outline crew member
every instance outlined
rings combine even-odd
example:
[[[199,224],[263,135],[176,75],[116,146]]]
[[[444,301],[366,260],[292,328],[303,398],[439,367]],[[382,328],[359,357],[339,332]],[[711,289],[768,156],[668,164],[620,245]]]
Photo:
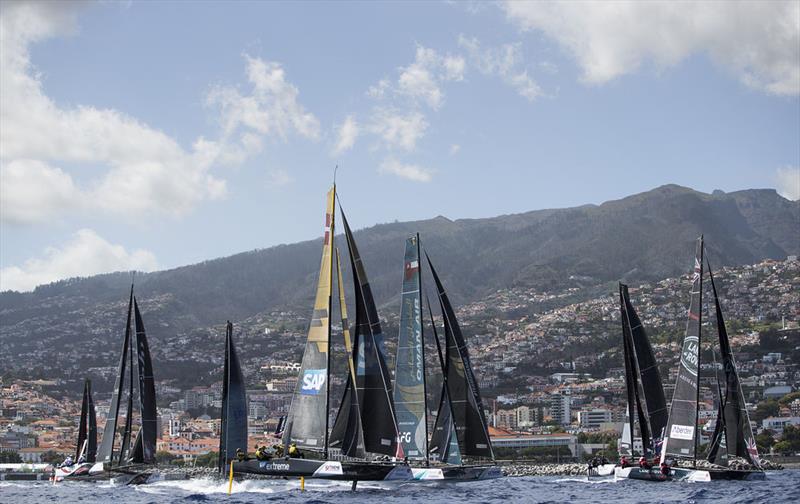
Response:
[[[276,457],[282,457],[283,455],[283,445],[281,444],[274,444],[272,448],[273,448]]]
[[[670,468],[666,461],[660,463],[660,470],[661,474],[665,476],[669,476],[670,472]]]
[[[639,467],[642,469],[648,469],[648,471],[652,467],[647,460],[646,457],[643,456],[639,458]]]
[[[60,466],[61,467],[69,467],[75,464],[71,456],[68,455],[65,459]]]
[[[625,468],[630,466],[630,462],[629,461],[625,455],[623,455],[620,459],[619,464],[621,468]]]
[[[297,447],[295,442],[292,442],[289,447],[288,451],[288,455],[293,458],[304,458],[304,456]]]
[[[240,461],[245,461],[246,459],[246,454],[241,448],[237,448],[236,453],[237,459]]]

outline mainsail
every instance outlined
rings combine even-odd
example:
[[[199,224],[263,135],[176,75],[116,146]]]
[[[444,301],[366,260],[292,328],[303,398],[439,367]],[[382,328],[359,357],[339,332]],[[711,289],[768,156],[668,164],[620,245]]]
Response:
[[[443,354],[430,302],[426,295],[427,303],[438,357],[443,379],[439,405],[429,447],[429,453],[439,461],[454,464],[462,464],[462,459],[458,445],[458,440],[453,421],[452,405],[448,394],[446,361]]]
[[[711,269],[709,264],[709,274],[714,297],[717,328],[726,386],[724,400],[722,400],[722,422],[721,426],[724,433],[724,444],[728,455],[740,457],[756,467],[760,467],[756,444],[749,419],[741,386],[731,348]]]
[[[685,335],[680,357],[680,364],[668,421],[666,437],[661,454],[662,460],[668,455],[696,460],[697,450],[697,430],[699,391],[699,357],[701,325],[703,262],[703,236],[697,240],[692,282],[691,297],[688,313],[688,318]]]
[[[120,360],[112,397],[100,447],[97,454],[97,458],[102,462],[108,463],[112,462],[113,451],[119,413],[120,401],[123,387],[131,333],[131,322],[133,302],[133,284],[130,293],[125,333]]]
[[[354,344],[357,354],[355,361],[356,371],[355,387],[360,413],[364,447],[367,452],[403,457],[402,445],[398,444],[398,431],[395,414],[391,380],[385,361],[381,327],[372,293],[360,255],[345,216],[342,211],[343,224],[350,257],[354,284],[356,314]]]
[[[327,194],[323,248],[313,313],[303,357],[298,381],[294,392],[283,438],[285,446],[294,441],[298,446],[313,449],[324,450],[327,457],[328,406],[329,390],[329,359],[332,264],[333,258],[335,186]]]
[[[247,450],[248,443],[247,410],[247,403],[245,383],[233,341],[233,324],[228,320],[226,327],[225,352],[221,417],[220,440],[220,446],[218,454],[218,469],[223,472],[227,466],[228,461],[235,458],[237,449]]]
[[[405,240],[404,271],[401,296],[400,324],[395,367],[395,378],[394,399],[401,444],[404,452],[409,459],[426,459],[427,443],[426,391],[425,382],[425,359],[422,326],[422,316],[419,256],[419,238],[417,234]]]
[[[87,462],[95,462],[97,449],[97,439],[96,416],[91,390],[91,380],[85,379],[78,438],[76,452],[76,460],[80,459],[82,454]]]
[[[460,451],[463,456],[472,456],[494,458],[481,398],[476,380],[474,376],[465,341],[457,321],[454,311],[442,284],[427,254],[425,254],[435,282],[443,316],[446,347],[447,390],[452,407],[453,419],[458,439]]]
[[[630,369],[635,370],[635,384],[634,389],[636,393],[637,411],[640,415],[639,419],[644,451],[649,452],[656,449],[662,439],[668,418],[668,412],[660,374],[651,345],[643,326],[630,300],[627,285],[620,284],[620,293],[621,309],[623,313],[623,333],[629,345],[628,351],[632,358]],[[626,360],[626,371],[628,365]]]
[[[141,443],[141,453],[136,453],[133,458],[133,462],[151,464],[155,463],[157,431],[157,413],[155,388],[152,363],[145,329],[136,298],[134,298],[134,304],[139,386],[139,397],[141,417],[141,429],[138,436],[137,443]]]

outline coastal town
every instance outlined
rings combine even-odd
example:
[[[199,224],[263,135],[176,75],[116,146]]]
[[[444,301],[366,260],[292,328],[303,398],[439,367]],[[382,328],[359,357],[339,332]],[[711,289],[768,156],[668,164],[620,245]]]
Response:
[[[559,291],[508,288],[458,308],[457,316],[470,345],[473,364],[484,400],[490,433],[498,458],[530,458],[580,460],[600,453],[613,455],[625,417],[624,384],[619,328],[619,304],[615,284],[592,285],[591,279],[573,279],[572,286]],[[723,268],[715,274],[747,405],[761,455],[797,453],[800,435],[800,261],[794,255],[782,260],[768,260],[749,265]],[[61,375],[35,379],[16,376],[0,378],[0,450],[4,461],[57,462],[75,451],[80,405],[78,394],[66,394],[64,385],[79,376],[93,380],[100,431],[105,423],[115,371],[115,348],[97,349],[93,367],[63,366]],[[196,334],[178,334],[167,344],[154,350],[157,359],[184,363],[198,383],[155,377],[158,402],[158,455],[160,462],[181,465],[214,465],[218,448],[222,394],[220,360],[209,360],[208,346],[196,345]],[[307,318],[292,311],[267,312],[239,323],[238,342],[248,386],[248,419],[249,449],[280,442],[275,433],[281,416],[287,413],[296,381]],[[669,400],[672,394],[686,312],[688,277],[679,277],[631,286],[631,298],[652,341]],[[715,374],[719,368],[713,349],[713,336],[704,341],[701,368],[700,445],[708,442],[716,415]],[[434,347],[428,343],[427,356],[431,385],[428,390],[429,422],[432,426],[440,387]],[[399,315],[383,309],[386,350],[391,366]],[[335,362],[332,375],[332,398],[341,396],[343,362]],[[713,334],[713,324],[705,321],[704,334]],[[212,335],[218,328],[197,330]],[[334,339],[342,329],[334,326]]]

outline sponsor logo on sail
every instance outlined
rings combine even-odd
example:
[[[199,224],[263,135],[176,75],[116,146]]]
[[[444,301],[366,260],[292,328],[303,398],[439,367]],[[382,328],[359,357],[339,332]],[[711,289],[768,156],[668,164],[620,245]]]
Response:
[[[302,378],[302,382],[300,392],[305,395],[317,395],[320,391],[325,383],[326,377],[326,369],[310,369],[305,371]]]
[[[688,426],[676,424],[673,424],[670,431],[670,438],[686,440],[690,441],[694,439],[694,426]]]
[[[699,352],[698,343],[698,336],[687,336],[685,339],[681,355],[681,365],[688,370],[692,375],[696,376],[697,372],[698,356]]]

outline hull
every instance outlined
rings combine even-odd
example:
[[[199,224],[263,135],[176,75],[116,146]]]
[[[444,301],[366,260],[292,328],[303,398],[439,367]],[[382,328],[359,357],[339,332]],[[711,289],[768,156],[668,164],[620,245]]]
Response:
[[[446,467],[438,467],[412,468],[413,480],[418,481],[462,482],[495,479],[503,477],[501,469],[497,466],[450,466]]]
[[[84,463],[82,464],[76,464],[66,467],[59,467],[55,469],[52,478],[57,482],[62,481],[66,478],[88,478],[90,471],[94,464],[92,463]]]
[[[647,481],[674,481],[707,482],[714,480],[762,480],[766,479],[763,471],[753,471],[726,469],[704,469],[700,470],[696,469],[676,467],[671,469],[668,476],[661,474],[660,470],[656,468],[647,470],[636,467],[632,467],[624,468],[616,467],[614,473],[616,478],[622,478],[635,479]]]
[[[402,465],[362,462],[344,462],[287,458],[265,461],[251,460],[234,462],[233,467],[234,474],[252,474],[282,477],[300,477],[320,479],[352,481],[407,481],[413,478],[411,469],[406,465]]]
[[[596,477],[611,476],[615,475],[615,470],[617,466],[614,464],[602,464],[597,466],[588,468],[587,471],[587,476],[591,477],[596,476]]]

